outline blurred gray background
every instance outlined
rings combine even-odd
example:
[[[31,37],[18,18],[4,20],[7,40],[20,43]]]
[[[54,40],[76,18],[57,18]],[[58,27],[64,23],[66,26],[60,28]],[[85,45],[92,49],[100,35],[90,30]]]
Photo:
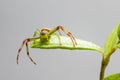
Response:
[[[50,28],[55,27],[59,25],[63,26],[76,36],[75,37],[91,41],[103,47],[105,42],[108,35],[111,31],[120,21],[120,0],[0,0],[0,37],[1,35],[0,42],[0,80],[98,80],[99,78],[100,67],[101,59],[101,54],[97,52],[89,51],[81,51],[59,50],[50,50],[34,49],[30,49],[30,53],[32,57],[37,63],[37,65],[32,64],[28,58],[26,54],[25,47],[23,49],[21,53],[19,61],[19,65],[16,64],[16,59],[17,51],[20,45],[24,39],[28,37],[32,37],[34,31],[38,28],[46,27]],[[111,62],[107,68],[106,71],[106,75],[113,73],[117,73],[120,72],[120,50],[117,50],[115,54],[113,54],[111,58]]]

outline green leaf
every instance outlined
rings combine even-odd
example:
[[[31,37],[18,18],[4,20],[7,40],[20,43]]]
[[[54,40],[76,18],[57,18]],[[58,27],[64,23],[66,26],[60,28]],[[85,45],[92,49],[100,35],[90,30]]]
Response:
[[[119,40],[117,46],[119,49],[120,47],[120,24],[118,24],[118,31],[117,32]]]
[[[117,32],[119,40],[120,40],[120,24],[118,24],[118,28]]]
[[[118,36],[119,30],[119,26],[120,28],[119,23],[112,31],[108,37],[105,44],[105,51],[106,55],[110,55],[109,56],[117,49],[117,45],[119,40]],[[119,33],[119,35],[120,35],[120,34]]]
[[[120,43],[118,43],[117,46],[117,48],[120,48]]]
[[[105,78],[103,79],[106,80],[120,80],[120,73],[116,73],[118,74],[113,74],[108,76]]]
[[[49,42],[46,43],[48,44],[44,44],[40,42],[40,39],[36,39],[36,40],[32,42],[30,47],[33,48],[49,49],[62,49],[77,50],[90,50],[97,51],[101,53],[103,53],[103,49],[97,45],[91,42],[79,39],[76,39],[75,37],[75,39],[77,43],[78,44],[74,47],[72,42],[70,38],[65,36],[59,36],[59,39],[57,35],[51,35],[50,40],[49,38]]]

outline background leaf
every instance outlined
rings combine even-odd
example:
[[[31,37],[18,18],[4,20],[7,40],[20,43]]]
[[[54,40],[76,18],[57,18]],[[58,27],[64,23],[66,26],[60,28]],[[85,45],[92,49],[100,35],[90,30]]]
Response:
[[[117,32],[119,40],[120,40],[120,23],[118,24],[118,28]]]
[[[120,48],[120,43],[118,43],[117,46],[117,48]]]
[[[119,27],[118,29],[119,25],[119,23],[112,31],[108,37],[105,44],[105,51],[106,55],[110,55],[117,49],[117,45],[119,40],[118,36],[119,30],[118,31]],[[119,35],[120,35],[120,34],[119,33]]]
[[[113,74],[108,76],[105,78],[103,79],[106,80],[120,80],[120,73],[116,73],[118,74]]]
[[[120,24],[118,24],[118,28],[117,32],[119,40],[117,46],[119,49],[120,47]]]

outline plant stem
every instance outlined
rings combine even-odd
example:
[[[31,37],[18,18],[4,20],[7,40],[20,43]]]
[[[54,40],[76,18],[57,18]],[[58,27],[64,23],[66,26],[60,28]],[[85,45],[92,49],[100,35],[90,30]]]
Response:
[[[110,53],[107,55],[106,56],[104,52],[102,55],[102,61],[101,65],[100,78],[99,80],[103,80],[104,78],[104,76],[105,70],[109,62],[110,58],[110,56],[114,53],[117,48],[112,48],[114,49],[111,49]]]
[[[102,59],[101,68],[100,75],[100,79],[98,80],[103,80],[104,78],[104,76],[105,70],[109,62],[109,57],[105,57],[103,54]]]

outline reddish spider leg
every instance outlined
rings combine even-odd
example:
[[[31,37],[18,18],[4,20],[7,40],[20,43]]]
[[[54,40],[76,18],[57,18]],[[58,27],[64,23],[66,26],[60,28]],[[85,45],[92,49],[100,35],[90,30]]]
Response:
[[[29,53],[28,42],[32,41],[36,39],[39,39],[40,37],[36,38],[28,38],[24,40],[19,49],[18,52],[16,60],[16,62],[18,65],[19,55],[24,45],[26,45],[26,49],[28,58],[32,61],[30,62],[32,62],[35,64],[36,64],[34,60],[33,62],[33,59],[30,57]]]
[[[50,34],[50,30],[52,32],[49,28],[43,28],[42,27],[41,32],[44,31],[48,31]],[[60,45],[62,45],[61,42],[59,35],[57,34],[54,35],[58,35],[57,36],[59,40]],[[60,31],[57,32],[61,35]],[[47,35],[50,36],[52,34]]]
[[[43,30],[50,32],[50,29],[45,27],[41,29],[41,31],[45,31]]]
[[[59,30],[61,30],[66,34],[69,36],[72,41],[74,48],[76,44],[77,46],[77,43],[74,37],[70,32],[63,28],[65,27],[61,26],[57,26],[57,27],[50,31],[49,35],[50,35],[57,31],[60,33]]]

